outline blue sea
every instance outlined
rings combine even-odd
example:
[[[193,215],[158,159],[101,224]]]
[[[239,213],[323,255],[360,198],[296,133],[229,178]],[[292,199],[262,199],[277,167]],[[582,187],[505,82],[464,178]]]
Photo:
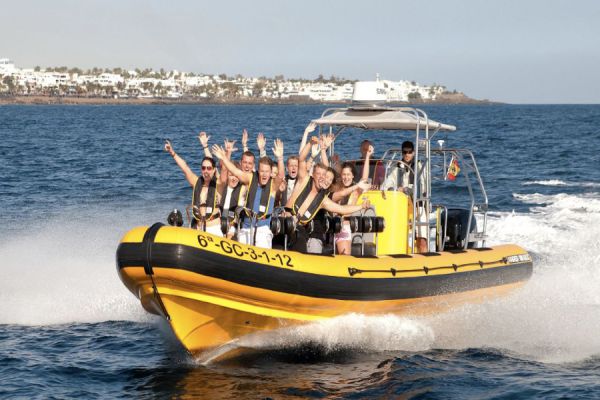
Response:
[[[186,354],[163,321],[144,312],[138,301],[121,283],[115,269],[115,250],[123,234],[132,227],[162,221],[173,208],[184,209],[192,192],[171,157],[162,150],[164,139],[170,138],[176,151],[196,170],[202,157],[197,133],[207,131],[213,143],[240,138],[242,129],[284,139],[287,154],[295,151],[308,120],[318,117],[327,106],[285,105],[161,105],[153,106],[0,106],[0,398],[197,398],[206,399],[378,398],[463,399],[565,398],[600,399],[600,105],[431,105],[422,107],[433,119],[458,126],[456,132],[439,134],[447,146],[473,149],[490,199],[489,243],[518,243],[534,255],[534,274],[524,287],[503,298],[461,306],[444,313],[420,317],[348,315],[298,328],[254,343],[257,353],[225,363],[202,365]],[[348,135],[335,146],[343,158],[357,158],[359,142],[366,136]],[[408,138],[395,132],[376,136],[376,155]]]

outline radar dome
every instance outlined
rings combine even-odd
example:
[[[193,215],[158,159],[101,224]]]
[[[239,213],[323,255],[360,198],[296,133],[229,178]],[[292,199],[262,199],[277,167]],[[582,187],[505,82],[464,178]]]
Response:
[[[379,106],[387,102],[387,90],[383,82],[379,81],[362,81],[354,83],[354,90],[352,100],[352,104],[355,106]]]

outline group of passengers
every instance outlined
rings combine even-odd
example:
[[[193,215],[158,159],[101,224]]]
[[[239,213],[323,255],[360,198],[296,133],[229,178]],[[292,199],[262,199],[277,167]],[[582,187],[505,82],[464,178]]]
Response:
[[[258,133],[256,140],[259,152],[258,165],[254,153],[248,149],[248,132],[244,130],[242,136],[243,153],[239,162],[231,160],[233,153],[237,151],[234,141],[225,140],[223,146],[215,144],[209,147],[209,136],[203,131],[198,137],[204,153],[201,165],[201,175],[197,176],[180,156],[175,152],[171,143],[167,141],[164,148],[174,159],[193,189],[192,202],[192,226],[216,236],[225,236],[243,243],[265,248],[272,248],[271,217],[275,210],[283,211],[280,215],[293,217],[296,229],[289,239],[288,248],[301,252],[323,253],[324,233],[306,228],[321,210],[342,216],[368,209],[371,203],[365,199],[361,204],[357,204],[362,192],[369,189],[372,184],[368,181],[370,160],[375,149],[367,140],[361,145],[362,163],[362,174],[358,182],[354,162],[335,163],[337,170],[331,166],[326,152],[334,141],[334,135],[309,136],[317,127],[311,123],[305,130],[299,153],[288,157],[284,166],[284,143],[279,139],[275,140],[272,149],[274,159],[267,156],[265,135]],[[349,223],[344,221],[340,232],[334,236],[337,254],[351,254],[351,232]],[[385,185],[401,186],[402,182],[385,181]],[[222,219],[227,221],[227,229],[223,228]],[[215,157],[220,160],[218,170]]]

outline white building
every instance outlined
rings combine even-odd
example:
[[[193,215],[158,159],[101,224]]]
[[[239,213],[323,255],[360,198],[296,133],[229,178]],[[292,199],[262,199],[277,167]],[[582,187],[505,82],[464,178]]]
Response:
[[[12,75],[15,71],[16,70],[15,66],[13,62],[7,58],[0,58],[0,76]]]

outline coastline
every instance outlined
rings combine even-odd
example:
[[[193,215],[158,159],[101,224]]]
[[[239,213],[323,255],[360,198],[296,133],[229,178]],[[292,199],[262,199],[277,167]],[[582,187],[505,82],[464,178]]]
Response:
[[[331,101],[325,102],[317,101],[305,98],[283,99],[255,98],[212,98],[208,99],[192,97],[174,99],[162,98],[126,98],[59,96],[45,96],[39,95],[25,96],[0,96],[0,105],[260,105],[301,105],[334,104],[347,105],[351,103],[343,101],[339,102]],[[428,104],[500,104],[493,101],[472,99],[461,93],[441,95],[438,99],[425,101],[411,102],[394,102],[389,105]]]

